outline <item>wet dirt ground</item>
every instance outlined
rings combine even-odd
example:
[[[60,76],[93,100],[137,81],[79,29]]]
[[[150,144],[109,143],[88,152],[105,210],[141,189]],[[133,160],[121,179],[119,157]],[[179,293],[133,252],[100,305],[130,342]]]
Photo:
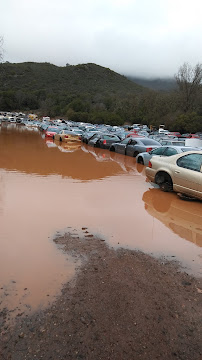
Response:
[[[104,359],[161,359],[200,360],[202,355],[201,328],[201,282],[182,272],[173,264],[164,258],[160,261],[140,252],[122,249],[116,250],[108,247],[103,239],[96,238],[88,232],[88,228],[82,228],[82,237],[72,229],[63,236],[55,239],[56,243],[63,246],[63,251],[70,253],[75,258],[81,261],[81,266],[77,268],[77,276],[63,287],[62,293],[50,308],[44,311],[40,311],[31,316],[23,318],[18,317],[16,324],[12,330],[5,325],[3,329],[0,344],[0,354],[3,359],[21,360],[44,359]]]
[[[0,313],[2,356],[13,359],[35,358],[52,359],[80,358],[141,359],[159,358],[200,359],[199,335],[199,320],[201,285],[196,278],[201,278],[202,214],[202,202],[185,202],[177,198],[176,194],[165,194],[150,185],[146,180],[143,166],[135,163],[135,159],[82,145],[74,148],[42,138],[41,133],[18,126],[2,126],[0,130]],[[80,314],[88,310],[94,314],[98,326],[97,331],[99,342],[94,337],[94,324]],[[152,353],[157,346],[151,329],[154,325],[162,344],[161,352]],[[157,313],[163,319],[161,323],[167,335],[163,337],[157,321]],[[81,324],[83,328],[83,340],[78,343],[78,332]],[[129,332],[134,335],[134,342],[131,337],[130,351],[124,332],[129,338]],[[167,315],[167,308],[177,310],[177,316]],[[95,292],[94,303],[89,303],[88,295]],[[115,323],[119,317],[122,321],[121,329],[115,327]],[[131,327],[137,317],[141,328]],[[60,312],[64,301],[64,308],[70,309],[70,313]],[[53,324],[61,321],[61,315],[64,320],[62,327]],[[99,273],[96,265],[91,269],[92,261],[99,263]],[[103,292],[101,277],[106,275]],[[144,315],[150,311],[150,323]],[[140,306],[141,301],[145,308],[145,313]],[[121,317],[121,312],[126,313],[125,319]],[[60,248],[65,240],[65,250]],[[168,348],[175,343],[171,352]],[[69,320],[69,313],[75,314]],[[117,310],[112,309],[117,302]],[[166,352],[166,357],[158,356]],[[146,255],[133,250],[143,251]],[[140,349],[134,354],[134,348]],[[75,341],[70,341],[73,334]],[[160,263],[153,257],[161,259]],[[97,254],[94,260],[91,256]],[[131,271],[131,278],[127,275]],[[173,320],[177,326],[175,330]],[[54,345],[48,349],[50,343]],[[106,311],[106,316],[101,320]]]

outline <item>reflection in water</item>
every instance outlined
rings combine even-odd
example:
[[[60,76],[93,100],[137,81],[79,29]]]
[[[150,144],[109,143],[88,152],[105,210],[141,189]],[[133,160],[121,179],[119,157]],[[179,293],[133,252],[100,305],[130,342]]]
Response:
[[[51,141],[51,147],[48,147],[40,132],[28,131],[22,126],[17,126],[10,129],[2,126],[0,136],[0,300],[0,307],[9,306],[10,310],[17,305],[19,312],[26,312],[26,308],[35,308],[48,302],[54,294],[58,293],[62,283],[72,276],[75,264],[72,258],[67,256],[57,249],[51,238],[57,230],[61,231],[69,226],[76,233],[83,227],[88,227],[88,231],[101,236],[107,240],[110,245],[115,247],[122,246],[155,254],[175,255],[192,273],[199,274],[200,261],[199,252],[201,241],[201,226],[200,215],[202,208],[202,203],[185,203],[177,198],[175,194],[165,194],[155,189],[149,190],[150,184],[145,181],[144,167],[136,162],[133,158],[110,152],[106,150],[96,149],[84,145],[71,151],[60,151],[63,144]]]
[[[57,146],[52,139],[45,139],[45,142],[48,148],[50,148],[53,147],[51,148],[57,147]]]
[[[127,156],[122,155],[117,153],[106,150],[104,150],[99,148],[95,148],[82,144],[82,150],[87,153],[93,156],[98,162],[111,161],[117,163],[121,168],[124,173],[136,175],[135,174],[139,175],[137,173],[145,175],[145,168],[142,164],[137,164],[135,158]]]
[[[151,215],[158,219],[175,233],[179,235],[180,237],[192,242],[201,247],[202,247],[202,211],[201,202],[194,201],[190,202],[183,201],[174,194],[169,194],[159,191],[159,189],[150,189],[143,194],[143,200],[145,203],[145,208],[148,212]]]
[[[80,149],[81,147],[81,143],[79,142],[73,141],[65,142],[61,142],[54,140],[56,141],[54,141],[56,145],[57,145],[59,150],[62,152],[73,152]]]
[[[13,131],[7,131],[7,129],[3,129],[0,145],[0,168],[3,168],[7,170],[15,170],[30,174],[35,174],[45,176],[53,174],[57,174],[62,176],[80,180],[85,180],[100,179],[107,176],[112,176],[122,172],[120,166],[116,163],[112,163],[110,160],[104,164],[99,164],[94,157],[91,157],[86,153],[80,149],[77,151],[71,152],[67,154],[64,152],[59,151],[57,147],[58,143],[54,143],[53,140],[48,140],[42,141],[38,133],[36,132],[18,131],[18,128],[24,128],[21,126]]]

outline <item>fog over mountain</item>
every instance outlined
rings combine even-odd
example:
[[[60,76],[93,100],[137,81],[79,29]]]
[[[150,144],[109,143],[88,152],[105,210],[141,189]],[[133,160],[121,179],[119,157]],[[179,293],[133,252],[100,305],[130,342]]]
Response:
[[[14,63],[27,62],[48,62],[62,67],[67,63],[74,65],[89,63],[94,63],[112,70],[118,73],[141,77],[152,77],[156,78],[173,77],[183,63],[188,62],[193,66],[202,59],[201,35],[202,31],[202,23],[201,19],[202,7],[202,0],[194,0],[190,2],[182,0],[102,0],[42,0],[1,0],[1,17],[0,34],[4,39],[4,60]]]
[[[149,88],[153,90],[162,91],[168,91],[175,90],[176,88],[176,82],[174,77],[172,78],[151,78],[141,77],[129,75],[128,74],[127,78],[132,81],[139,85]]]

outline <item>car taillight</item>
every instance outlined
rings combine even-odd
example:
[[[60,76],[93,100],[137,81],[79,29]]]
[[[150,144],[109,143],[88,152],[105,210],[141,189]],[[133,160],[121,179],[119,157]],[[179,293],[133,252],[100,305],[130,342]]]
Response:
[[[81,137],[79,137],[79,140],[81,140]]]
[[[151,161],[149,161],[148,166],[150,168],[152,168],[152,164]]]
[[[151,146],[150,148],[146,148],[146,152],[148,152],[152,150]]]
[[[103,144],[106,144],[106,140],[103,140]]]
[[[68,138],[68,135],[65,135],[65,138]]]

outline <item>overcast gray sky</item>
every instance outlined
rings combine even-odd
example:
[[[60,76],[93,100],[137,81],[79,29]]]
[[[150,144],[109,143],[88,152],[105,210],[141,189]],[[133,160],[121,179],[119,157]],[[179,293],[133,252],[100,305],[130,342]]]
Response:
[[[33,61],[38,62],[49,62],[61,66],[67,63],[73,65],[92,62],[111,69],[122,74],[151,77],[173,76],[184,62],[188,62],[192,65],[202,61],[202,0],[91,0],[1,0],[0,34],[4,39],[4,61],[15,62]]]

